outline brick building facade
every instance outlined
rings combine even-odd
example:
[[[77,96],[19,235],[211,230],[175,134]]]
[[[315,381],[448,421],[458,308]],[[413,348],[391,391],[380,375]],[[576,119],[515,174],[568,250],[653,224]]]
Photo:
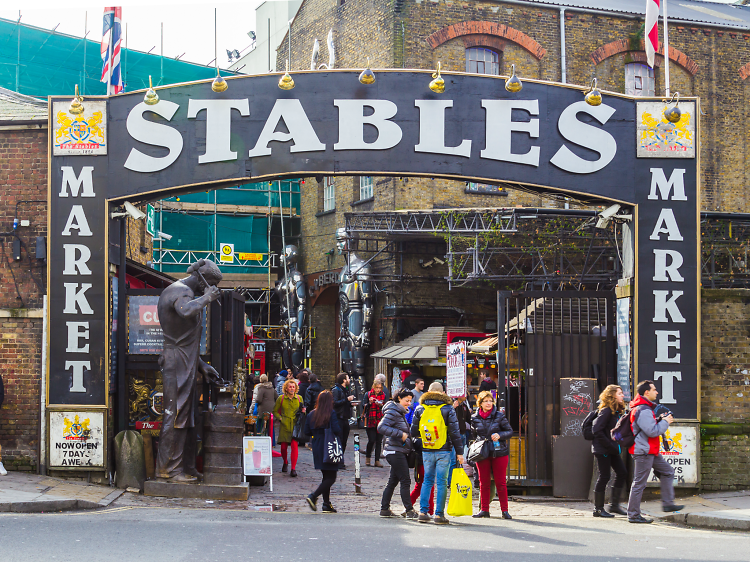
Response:
[[[292,69],[309,69],[313,42],[334,29],[337,68],[364,68],[369,57],[372,68],[402,68],[435,69],[439,61],[445,71],[468,71],[472,47],[490,52],[486,73],[509,75],[513,64],[519,77],[587,86],[595,76],[601,89],[622,93],[633,87],[632,69],[645,66],[642,2],[636,10],[625,1],[621,12],[526,1],[384,0],[305,0],[291,26],[291,37],[280,44],[276,68],[283,68],[288,58]],[[700,163],[702,211],[750,212],[746,186],[750,165],[745,155],[748,140],[744,112],[734,113],[730,107],[744,107],[750,95],[750,9],[723,7],[707,19],[704,6],[691,0],[669,27],[671,91],[702,98]],[[703,433],[703,485],[709,489],[750,485],[746,480],[750,382],[747,376],[750,341],[745,326],[750,314],[742,299],[719,290],[703,295],[703,367],[702,408],[705,427]],[[344,260],[333,252],[335,229],[344,225],[344,213],[425,209],[499,207],[575,207],[577,202],[560,197],[507,189],[501,196],[468,194],[464,183],[439,179],[374,177],[372,197],[361,198],[359,177],[335,177],[335,205],[326,202],[324,178],[317,177],[317,189],[302,193],[302,270],[307,273],[341,268]],[[495,313],[494,288],[450,290],[436,279],[434,284],[402,283],[400,287],[386,287],[376,297],[373,352],[404,338],[393,330],[379,331],[382,308],[393,303],[425,309],[448,304],[463,311],[462,323],[481,329],[489,326]],[[313,307],[310,323],[318,329],[312,348],[313,370],[332,376],[337,369],[335,334],[322,326],[331,326],[335,304]],[[651,86],[656,95],[664,95],[664,56],[657,55]],[[420,256],[426,262],[432,255],[409,254],[407,248],[401,265],[406,273],[420,271]],[[726,297],[731,311],[731,323],[719,311]],[[717,466],[719,456],[730,464],[731,474]],[[734,354],[731,368],[716,359]],[[445,276],[446,267],[435,266],[435,277]],[[306,185],[316,185],[312,177]]]

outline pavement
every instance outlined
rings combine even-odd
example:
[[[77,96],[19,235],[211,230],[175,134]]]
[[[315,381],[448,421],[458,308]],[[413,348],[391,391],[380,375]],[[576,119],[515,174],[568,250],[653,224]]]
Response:
[[[230,510],[244,510],[254,512],[291,512],[310,513],[304,498],[317,487],[321,478],[320,472],[314,470],[311,450],[300,447],[296,479],[281,471],[282,462],[280,458],[273,458],[273,493],[268,486],[251,486],[248,501],[209,500],[176,498],[146,497],[141,494],[109,487],[12,471],[6,476],[0,476],[0,512],[41,512],[92,509],[107,507],[157,508],[164,507]],[[729,491],[703,494],[677,500],[686,506],[681,512],[664,514],[659,501],[647,501],[642,506],[643,513],[660,521],[699,527],[732,530],[750,530],[750,491]],[[381,496],[389,475],[389,465],[383,460],[383,468],[365,467],[362,453],[361,480],[359,492],[355,487],[353,462],[348,463],[349,470],[339,471],[337,480],[331,491],[331,500],[340,514],[378,514]],[[516,497],[511,496],[510,511],[514,518],[534,517],[575,518],[591,517],[594,505],[587,501],[574,501],[556,498]],[[399,513],[403,511],[397,487],[391,505],[392,511]],[[495,499],[489,508],[492,516],[500,516],[499,504]],[[347,447],[347,458],[353,457],[353,431]],[[363,454],[366,444],[365,431],[360,431]],[[474,489],[474,507],[478,510],[478,490]]]
[[[9,471],[6,476],[0,476],[0,512],[34,513],[64,511],[99,508],[108,506],[117,498],[123,494],[124,490],[116,489],[106,486],[94,485],[73,481],[21,472]]]

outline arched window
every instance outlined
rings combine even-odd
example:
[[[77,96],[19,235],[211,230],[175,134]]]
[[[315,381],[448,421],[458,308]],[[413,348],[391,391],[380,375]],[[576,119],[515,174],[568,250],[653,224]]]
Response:
[[[481,47],[471,47],[466,50],[466,72],[482,74],[499,75],[499,56],[497,52]]]
[[[640,96],[654,96],[655,87],[654,84],[654,70],[648,66],[641,63],[627,63],[625,66],[625,92],[627,95]]]

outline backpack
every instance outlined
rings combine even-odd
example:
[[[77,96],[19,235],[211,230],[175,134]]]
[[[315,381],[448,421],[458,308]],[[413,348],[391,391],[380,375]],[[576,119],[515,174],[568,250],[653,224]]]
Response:
[[[419,429],[422,442],[422,448],[430,450],[439,450],[444,446],[447,440],[447,427],[443,416],[441,410],[447,404],[431,405],[425,405],[419,421]]]
[[[611,438],[616,443],[625,451],[635,444],[635,435],[632,428],[631,413],[633,417],[633,421],[635,421],[635,416],[641,407],[639,406],[629,414],[621,416],[615,426],[611,431]]]
[[[585,439],[591,441],[595,440],[594,439],[593,424],[598,415],[599,411],[598,409],[589,413],[583,421],[581,425],[582,434]]]

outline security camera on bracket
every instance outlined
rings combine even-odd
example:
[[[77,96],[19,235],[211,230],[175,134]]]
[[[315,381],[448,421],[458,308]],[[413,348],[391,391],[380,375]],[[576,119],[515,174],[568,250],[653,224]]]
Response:
[[[136,220],[141,220],[146,218],[146,214],[141,211],[129,202],[125,201],[124,204],[124,211],[121,210],[111,213],[111,218],[119,218],[127,216]]]
[[[608,227],[610,220],[615,219],[623,221],[628,221],[632,220],[632,215],[628,214],[622,215],[617,214],[621,207],[621,204],[614,204],[599,213],[595,227],[599,229],[604,229]]]

